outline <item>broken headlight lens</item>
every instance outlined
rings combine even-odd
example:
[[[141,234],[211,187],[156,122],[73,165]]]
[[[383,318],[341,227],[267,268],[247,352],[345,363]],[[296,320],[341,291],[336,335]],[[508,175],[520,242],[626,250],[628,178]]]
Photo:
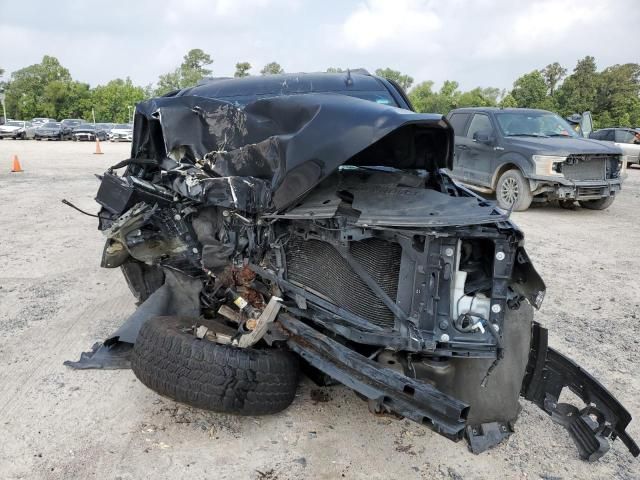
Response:
[[[533,155],[532,158],[534,162],[536,175],[545,176],[563,176],[562,171],[562,164],[567,158],[562,156],[538,155]]]

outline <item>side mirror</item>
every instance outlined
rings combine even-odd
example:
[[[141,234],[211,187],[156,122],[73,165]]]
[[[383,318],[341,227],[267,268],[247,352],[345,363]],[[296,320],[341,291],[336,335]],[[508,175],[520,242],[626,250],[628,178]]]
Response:
[[[493,144],[495,139],[491,130],[482,130],[474,133],[473,138],[473,140],[479,143],[489,145]]]

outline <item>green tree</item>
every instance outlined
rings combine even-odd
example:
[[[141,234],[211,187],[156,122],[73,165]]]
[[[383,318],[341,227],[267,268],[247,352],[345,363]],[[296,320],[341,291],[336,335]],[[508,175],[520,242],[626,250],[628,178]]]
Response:
[[[263,75],[281,74],[285,73],[279,63],[275,62],[271,62],[267,64],[266,64],[260,72],[262,76]]]
[[[501,99],[498,105],[502,108],[514,108],[518,106],[517,102],[513,96],[509,93],[508,93]]]
[[[559,111],[564,116],[569,115],[576,112],[580,113],[594,108],[598,90],[600,78],[598,74],[594,57],[587,56],[577,62],[572,74],[568,76],[557,91],[557,98]]]
[[[399,85],[406,91],[410,88],[414,81],[414,80],[410,75],[403,74],[399,71],[388,68],[381,69],[379,68],[375,70],[375,74],[386,79],[395,81]]]
[[[181,73],[181,80],[183,88],[190,86],[195,85],[204,78],[211,75],[212,71],[205,66],[211,65],[213,61],[209,54],[200,49],[191,49],[183,58],[183,62],[180,67]]]
[[[192,49],[184,55],[182,64],[173,71],[159,76],[155,93],[157,95],[163,95],[171,91],[194,86],[204,78],[213,72],[205,67],[211,65],[213,61],[209,54],[200,49]]]
[[[457,107],[492,107],[497,105],[497,100],[500,94],[500,89],[492,87],[483,88],[479,87],[460,94],[457,100]]]
[[[554,62],[554,63],[547,65],[541,72],[547,86],[549,95],[553,96],[560,81],[565,77],[567,73],[567,69],[562,67],[558,62]]]
[[[68,70],[62,66],[56,58],[45,55],[40,63],[25,67],[12,73],[5,90],[6,97],[7,115],[12,118],[26,119],[42,115],[42,105],[46,103],[45,90],[48,84],[55,81],[66,83],[72,82],[71,76]]]
[[[236,71],[235,69],[234,77],[241,77],[250,76],[249,71],[252,67],[250,63],[248,62],[240,62],[235,65]]]
[[[610,66],[603,70],[599,75],[599,79],[595,105],[592,109],[594,113],[594,118],[598,124],[604,123],[608,126],[635,126],[640,125],[640,65],[632,63]]]
[[[427,112],[432,102],[432,98],[435,94],[432,89],[433,87],[433,81],[425,81],[418,84],[407,94],[415,110],[419,112]]]
[[[409,97],[415,109],[420,112],[446,114],[452,109],[457,107],[461,95],[458,89],[458,82],[447,80],[438,92],[433,92],[433,81],[427,81],[420,83],[409,92]]]
[[[91,97],[91,102],[95,112],[96,120],[104,122],[118,122],[123,123],[129,121],[129,112],[131,107],[145,98],[145,92],[143,88],[135,85],[128,76],[125,80],[121,79],[112,80],[105,85],[96,87],[93,91]]]
[[[75,81],[64,81],[56,80],[49,83],[45,88],[40,115],[59,119],[66,118],[81,118],[90,119],[91,92],[88,84]]]
[[[525,108],[550,108],[550,103],[547,94],[547,85],[541,72],[536,70],[519,77],[514,83],[514,87],[510,94],[515,100],[518,107]]]
[[[326,73],[342,73],[346,71],[341,68],[337,67],[329,67],[326,69]]]

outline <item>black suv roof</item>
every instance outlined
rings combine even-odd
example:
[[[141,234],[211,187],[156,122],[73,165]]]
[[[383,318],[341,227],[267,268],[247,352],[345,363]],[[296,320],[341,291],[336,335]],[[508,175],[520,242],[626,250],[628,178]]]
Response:
[[[318,92],[355,90],[378,91],[385,91],[385,87],[378,78],[367,73],[355,72],[351,71],[349,75],[345,73],[292,73],[258,76],[250,76],[239,78],[218,78],[206,79],[196,86],[187,90],[192,94],[206,92],[207,96],[218,97],[238,96],[250,94],[263,94],[277,92],[284,90],[294,93],[298,92]]]
[[[347,72],[335,73],[292,73],[258,76],[250,76],[239,78],[220,78],[206,79],[194,87],[167,94],[167,96],[185,96],[192,95],[213,98],[226,98],[250,96],[268,96],[274,94],[321,93],[330,92],[340,93],[355,92],[384,92],[392,97],[400,107],[413,110],[405,93],[395,82],[373,75],[362,69],[358,69]]]

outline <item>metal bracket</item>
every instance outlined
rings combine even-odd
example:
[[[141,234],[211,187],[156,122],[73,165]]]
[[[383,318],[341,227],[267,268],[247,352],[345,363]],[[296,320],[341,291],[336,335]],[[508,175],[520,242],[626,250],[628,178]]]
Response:
[[[258,318],[255,328],[249,333],[242,335],[236,340],[234,339],[233,344],[241,348],[246,348],[253,345],[259,341],[266,333],[270,324],[274,321],[281,307],[281,303],[282,299],[275,296],[272,296],[261,314]]]
[[[481,453],[497,445],[510,436],[513,431],[509,424],[498,422],[492,422],[473,426],[467,426],[465,434],[469,444],[469,448],[473,454],[477,454]]]

